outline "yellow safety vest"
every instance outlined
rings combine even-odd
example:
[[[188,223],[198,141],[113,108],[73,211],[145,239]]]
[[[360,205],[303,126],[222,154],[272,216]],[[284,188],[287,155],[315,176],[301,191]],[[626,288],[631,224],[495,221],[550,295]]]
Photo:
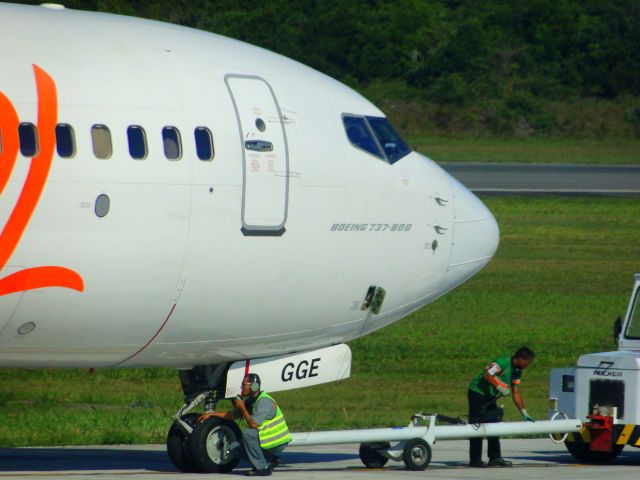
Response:
[[[258,427],[260,446],[263,449],[268,449],[277,447],[289,443],[292,439],[292,437],[280,408],[275,400],[270,395],[263,391],[256,400],[255,406],[261,398],[267,398],[274,402],[276,409],[276,414],[272,419],[266,420]]]

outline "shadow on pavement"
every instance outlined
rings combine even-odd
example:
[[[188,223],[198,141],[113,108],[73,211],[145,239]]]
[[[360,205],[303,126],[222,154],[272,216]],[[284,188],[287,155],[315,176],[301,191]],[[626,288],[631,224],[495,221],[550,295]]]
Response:
[[[160,472],[175,472],[176,470],[164,450],[155,450],[113,447],[104,449],[98,448],[82,448],[66,447],[64,448],[10,448],[0,449],[0,472],[16,472],[21,471],[40,472],[49,471],[124,470],[140,470]],[[291,466],[302,463],[317,463],[356,459],[359,455],[333,453],[289,452],[285,451],[282,456],[283,465]],[[247,465],[241,462],[240,468]]]
[[[513,455],[509,456],[509,459],[538,461],[562,464],[584,464],[567,452],[547,451],[532,451],[530,455]],[[627,446],[614,461],[608,465],[640,465],[640,449],[628,446]]]

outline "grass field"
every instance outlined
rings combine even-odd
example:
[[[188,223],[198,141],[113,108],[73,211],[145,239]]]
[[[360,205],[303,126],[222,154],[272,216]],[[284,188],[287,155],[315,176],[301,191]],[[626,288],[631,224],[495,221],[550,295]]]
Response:
[[[592,164],[640,164],[640,139],[590,139],[586,140],[538,138],[523,139],[513,138],[506,139],[429,137],[421,136],[410,136],[406,139],[410,145],[437,162],[502,162],[535,163]]]
[[[522,389],[530,414],[543,418],[547,412],[547,387],[549,368],[573,365],[579,353],[615,349],[611,335],[613,318],[624,312],[635,272],[640,271],[640,203],[637,199],[581,198],[530,198],[488,197],[483,200],[495,214],[501,229],[501,244],[496,256],[486,269],[453,292],[402,321],[351,344],[354,357],[351,380],[275,395],[285,412],[293,430],[400,425],[407,423],[410,415],[418,411],[436,411],[451,415],[465,414],[467,381],[497,354],[509,354],[524,343],[535,350],[538,358],[523,375]],[[63,371],[0,369],[0,446],[163,442],[172,417],[182,401],[176,372],[167,369],[145,370]],[[507,419],[517,419],[516,409],[508,398],[505,402]]]

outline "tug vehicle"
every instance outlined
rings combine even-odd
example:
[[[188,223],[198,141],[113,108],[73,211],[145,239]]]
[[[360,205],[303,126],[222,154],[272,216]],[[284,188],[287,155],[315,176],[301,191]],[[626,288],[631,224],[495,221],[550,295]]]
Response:
[[[635,282],[625,318],[617,317],[614,326],[614,337],[618,347],[618,351],[585,354],[579,357],[576,367],[552,369],[550,377],[550,414],[555,417],[561,412],[571,418],[582,419],[583,427],[580,432],[567,434],[564,438],[564,443],[571,454],[580,461],[590,463],[607,463],[616,458],[626,445],[640,448],[640,404],[638,400],[640,396],[640,306],[637,301],[640,291],[640,274],[635,274]]]

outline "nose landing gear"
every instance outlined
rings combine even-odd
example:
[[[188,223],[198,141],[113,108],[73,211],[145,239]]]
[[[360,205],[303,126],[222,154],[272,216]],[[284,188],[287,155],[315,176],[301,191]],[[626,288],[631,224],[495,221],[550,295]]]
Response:
[[[239,461],[239,451],[242,447],[242,433],[234,421],[211,417],[201,423],[196,422],[200,414],[190,412],[202,403],[206,412],[214,411],[217,401],[221,395],[219,387],[224,387],[228,365],[196,367],[187,371],[180,371],[180,377],[186,401],[173,418],[174,422],[169,429],[166,442],[168,456],[177,469],[186,473],[200,472],[205,473],[227,473],[234,469]]]

